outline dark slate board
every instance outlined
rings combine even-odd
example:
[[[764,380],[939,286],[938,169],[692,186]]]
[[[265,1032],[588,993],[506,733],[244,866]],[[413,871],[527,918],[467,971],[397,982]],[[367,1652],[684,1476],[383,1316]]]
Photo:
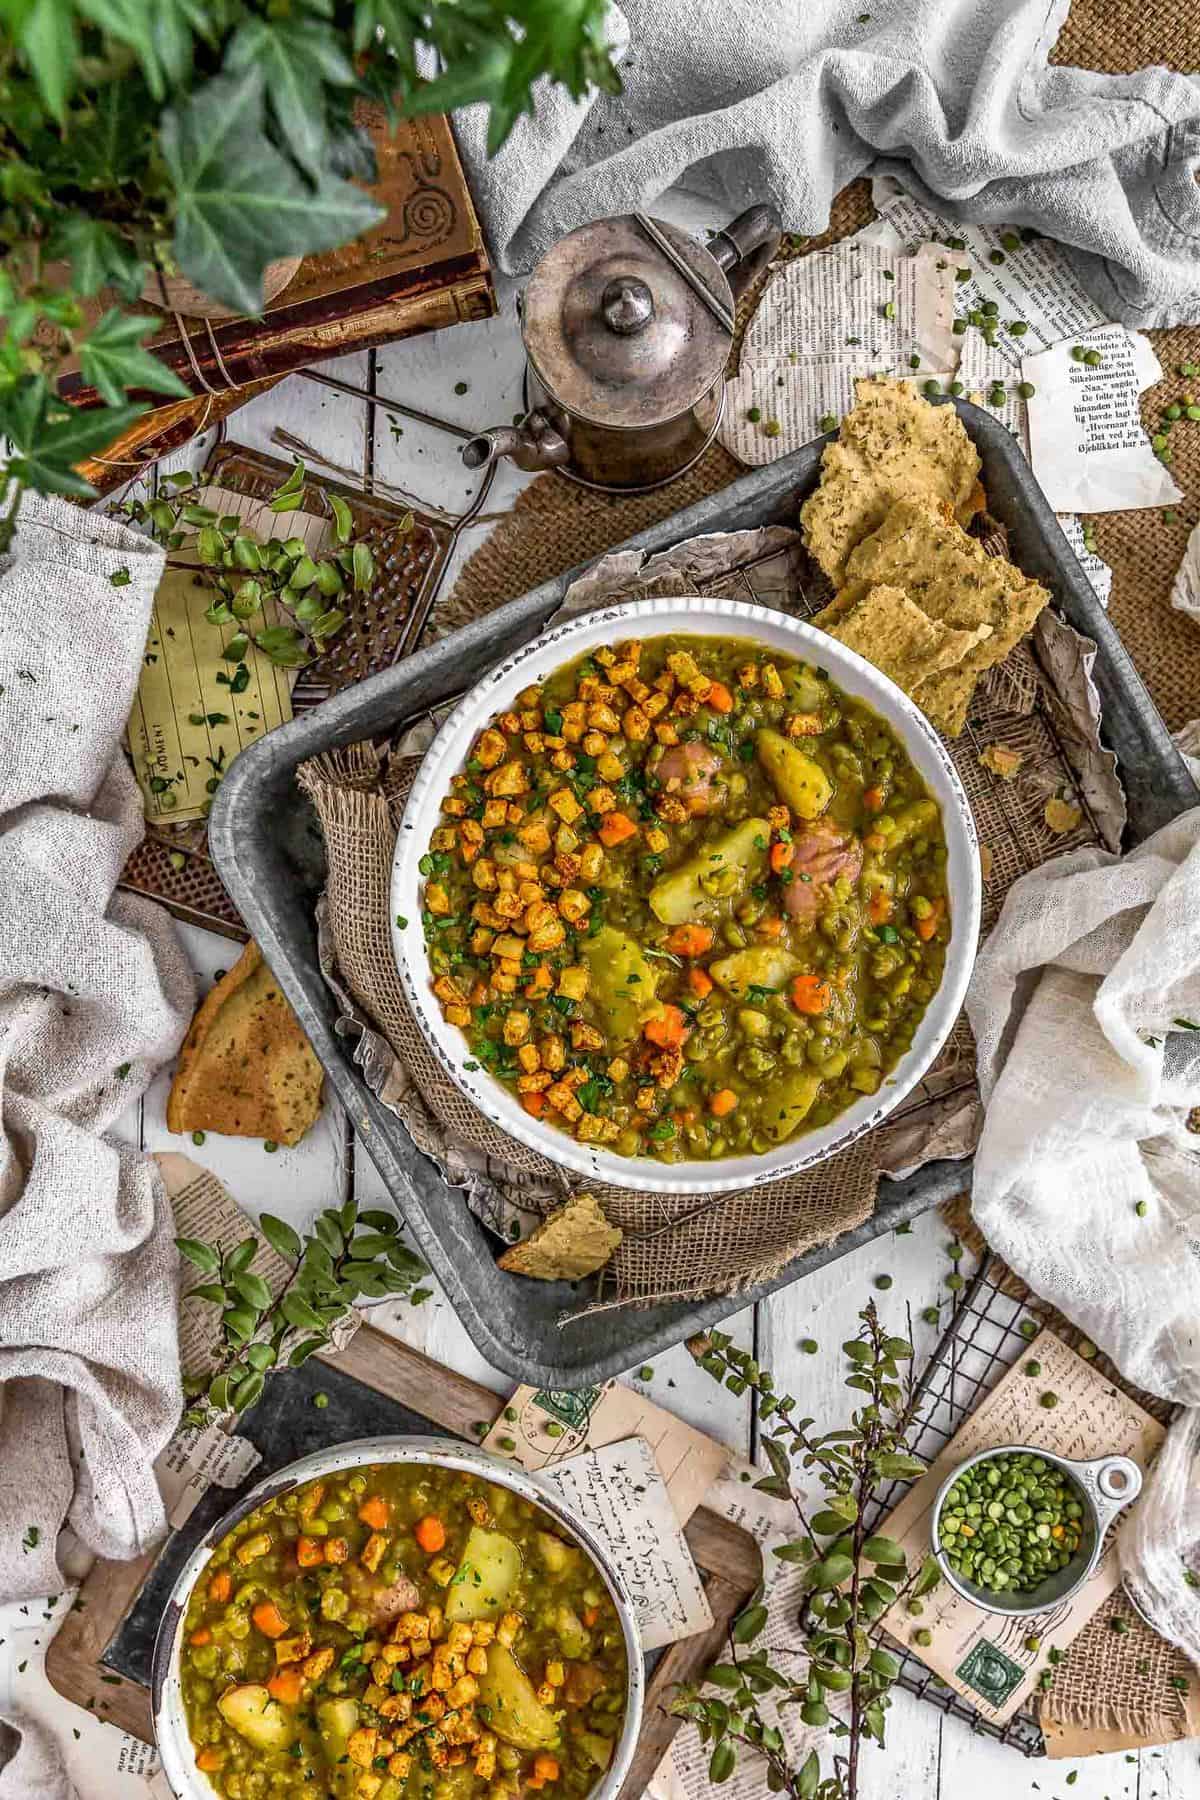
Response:
[[[268,1383],[263,1399],[240,1420],[237,1432],[259,1450],[262,1460],[237,1488],[210,1487],[183,1527],[168,1538],[159,1557],[100,1660],[106,1668],[149,1689],[155,1637],[169,1594],[183,1566],[206,1531],[267,1475],[315,1451],[339,1443],[378,1434],[448,1436],[446,1429],[393,1399],[315,1359],[287,1373],[287,1380]],[[328,1405],[320,1409],[312,1403],[318,1391],[328,1396]]]

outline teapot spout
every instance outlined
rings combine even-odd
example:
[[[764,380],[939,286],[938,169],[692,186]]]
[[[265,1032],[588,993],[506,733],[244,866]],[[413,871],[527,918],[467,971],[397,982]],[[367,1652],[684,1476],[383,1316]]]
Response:
[[[532,472],[554,468],[569,460],[569,445],[545,415],[535,410],[517,427],[495,427],[473,437],[461,446],[462,460],[470,470],[482,469],[502,458],[509,458],[521,469]]]

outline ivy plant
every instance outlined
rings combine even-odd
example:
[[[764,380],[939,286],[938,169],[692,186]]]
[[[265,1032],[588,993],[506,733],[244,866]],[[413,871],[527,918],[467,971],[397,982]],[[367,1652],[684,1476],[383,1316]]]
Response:
[[[28,488],[86,500],[93,494],[75,466],[110,443],[144,410],[145,396],[184,396],[188,390],[143,347],[158,320],[135,309],[151,273],[181,274],[239,314],[260,310],[264,268],[277,258],[326,250],[353,240],[380,220],[380,208],[361,185],[376,174],[370,138],[354,119],[356,100],[379,100],[396,117],[481,103],[489,109],[489,151],[498,150],[544,77],[579,95],[591,84],[614,91],[619,85],[603,32],[603,0],[208,0],[0,0],[0,436],[9,446],[0,470],[0,552],[8,548],[22,492]],[[96,408],[74,413],[57,395],[56,376],[70,355],[100,398]],[[90,325],[83,306],[104,288],[116,297]]]
[[[941,1575],[932,1555],[912,1570],[900,1544],[872,1530],[869,1523],[885,1488],[923,1473],[927,1465],[908,1447],[915,1414],[911,1342],[887,1332],[872,1300],[860,1315],[861,1331],[842,1346],[847,1365],[845,1385],[861,1398],[845,1428],[814,1434],[812,1418],[796,1417],[796,1399],[776,1392],[771,1374],[717,1330],[692,1346],[702,1368],[734,1393],[755,1392],[769,1471],[755,1486],[794,1505],[799,1531],[795,1539],[777,1546],[774,1555],[802,1570],[802,1595],[795,1642],[770,1651],[759,1646],[769,1615],[759,1593],[731,1624],[727,1657],[710,1667],[699,1683],[679,1688],[672,1710],[694,1721],[710,1752],[709,1779],[719,1785],[747,1758],[760,1762],[767,1791],[799,1800],[857,1800],[861,1749],[868,1739],[883,1745],[890,1690],[899,1672],[898,1658],[882,1640],[881,1620],[899,1604],[915,1619]],[[831,1755],[812,1749],[798,1761],[791,1757],[777,1716],[781,1708],[797,1708],[804,1725],[828,1730]],[[819,1504],[811,1507],[796,1489],[796,1468],[823,1490]]]

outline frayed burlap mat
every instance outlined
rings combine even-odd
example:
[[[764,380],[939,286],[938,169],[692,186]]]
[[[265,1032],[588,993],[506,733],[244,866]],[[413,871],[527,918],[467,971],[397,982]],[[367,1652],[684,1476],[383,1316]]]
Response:
[[[1184,1654],[1146,1625],[1120,1586],[1089,1620],[1054,1671],[1053,1687],[1035,1703],[1047,1738],[1061,1739],[1054,1754],[1081,1754],[1135,1744],[1154,1745],[1192,1735],[1184,1692],[1174,1684],[1188,1679],[1191,1668]],[[1101,1352],[1094,1352],[1081,1332],[1054,1308],[1039,1298],[1005,1265],[993,1257],[987,1277],[1074,1350],[1083,1345],[1095,1368],[1164,1425],[1171,1418],[1171,1405],[1128,1382]],[[978,1257],[987,1247],[972,1218],[965,1194],[941,1209],[948,1228]]]
[[[401,1118],[417,1144],[491,1223],[504,1230],[520,1214],[541,1214],[563,1201],[569,1182],[561,1168],[497,1130],[445,1077],[410,1011],[392,955],[389,896],[398,820],[419,761],[360,744],[301,764],[297,780],[316,810],[325,840],[328,870],[322,921],[322,962],[327,976],[361,1030],[356,1056],[368,1084]],[[608,1270],[617,1301],[680,1298],[732,1291],[769,1279],[794,1256],[861,1223],[872,1210],[877,1179],[876,1151],[869,1136],[813,1171],[730,1195],[668,1196],[589,1183],[610,1218],[626,1235]]]

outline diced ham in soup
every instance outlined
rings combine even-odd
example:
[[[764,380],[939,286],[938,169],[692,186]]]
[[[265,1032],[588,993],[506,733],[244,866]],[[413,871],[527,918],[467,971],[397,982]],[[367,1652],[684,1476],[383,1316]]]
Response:
[[[862,870],[863,854],[862,845],[852,833],[825,819],[818,819],[795,837],[790,881],[784,886],[782,903],[785,911],[793,921],[812,920],[823,907],[830,886],[842,875],[853,885]]]
[[[699,741],[690,741],[665,749],[660,758],[651,765],[651,771],[663,790],[681,800],[695,816],[704,816],[722,807],[727,796],[727,788],[722,778],[724,766],[723,758],[714,748]]]

